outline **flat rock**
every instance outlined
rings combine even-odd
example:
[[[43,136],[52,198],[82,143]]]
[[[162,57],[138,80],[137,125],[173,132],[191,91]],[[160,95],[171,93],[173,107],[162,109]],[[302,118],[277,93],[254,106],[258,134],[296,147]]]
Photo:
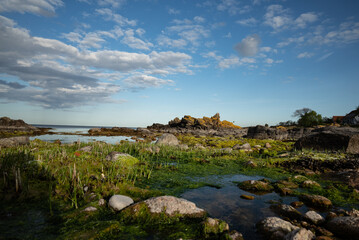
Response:
[[[173,134],[165,133],[161,136],[160,136],[156,142],[156,144],[162,145],[166,145],[175,146],[179,145],[179,142],[177,138]]]
[[[343,217],[337,217],[330,220],[327,225],[328,230],[329,230],[335,234],[346,238],[347,239],[358,239],[359,233],[359,217],[345,216]]]
[[[127,196],[121,195],[113,195],[110,199],[108,205],[109,203],[109,207],[116,211],[120,211],[130,205],[134,203],[133,199]]]
[[[85,208],[84,211],[87,212],[92,212],[97,211],[97,208],[95,207],[90,206],[90,207]]]
[[[169,216],[173,216],[175,214],[180,214],[186,216],[201,216],[205,215],[205,211],[202,209],[197,207],[194,203],[182,198],[179,198],[171,196],[159,196],[161,197],[156,197],[145,200],[144,202],[148,207],[151,213],[164,213]]]
[[[274,189],[269,182],[256,180],[248,180],[240,183],[237,185],[242,189],[247,191],[264,192],[270,192]]]

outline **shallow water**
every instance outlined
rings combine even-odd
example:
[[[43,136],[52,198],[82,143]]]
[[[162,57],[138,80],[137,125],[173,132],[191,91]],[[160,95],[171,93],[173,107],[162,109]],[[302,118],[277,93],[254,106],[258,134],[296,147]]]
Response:
[[[264,178],[260,176],[248,176],[237,174],[239,175],[234,175],[222,177],[214,176],[213,180],[223,187],[219,189],[211,187],[204,187],[187,191],[181,195],[181,197],[193,202],[199,207],[205,209],[211,217],[222,219],[228,223],[231,230],[236,230],[243,234],[244,239],[264,239],[261,235],[256,232],[255,224],[266,217],[279,216],[269,208],[271,204],[270,201],[275,201],[287,204],[299,200],[295,197],[282,197],[278,194],[273,192],[263,195],[258,195],[241,190],[233,181],[257,180]],[[255,197],[255,200],[248,200],[240,198],[242,194],[250,195]],[[304,206],[298,209],[300,212],[305,213],[308,209]]]

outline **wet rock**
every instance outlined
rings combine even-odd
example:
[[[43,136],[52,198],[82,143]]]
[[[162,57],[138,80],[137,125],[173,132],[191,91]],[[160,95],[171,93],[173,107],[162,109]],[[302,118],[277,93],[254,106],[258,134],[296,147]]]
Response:
[[[297,210],[293,207],[289,205],[283,204],[275,204],[270,206],[270,208],[275,212],[284,217],[288,217],[290,219],[300,219],[302,216],[302,214]]]
[[[238,184],[238,186],[242,189],[247,191],[262,192],[270,192],[274,189],[269,182],[256,180],[248,180]]]
[[[86,146],[81,148],[80,147],[79,151],[87,152],[91,152],[93,148],[92,146]]]
[[[231,231],[228,235],[229,239],[232,240],[243,240],[243,235],[237,231],[235,230]]]
[[[314,131],[309,135],[301,138],[295,143],[294,147],[297,149],[301,149],[305,148],[319,150],[333,150],[337,151],[340,150],[344,150],[348,153],[355,154],[359,154],[359,129],[347,127],[324,127],[326,128],[321,128]]]
[[[156,144],[161,145],[166,145],[175,146],[179,145],[179,142],[177,138],[173,134],[165,133],[160,137],[159,137],[157,141],[156,140]]]
[[[275,237],[274,239],[282,239],[289,233],[290,233],[294,230],[300,229],[289,222],[281,219],[277,217],[268,217],[256,224],[259,231],[260,232],[265,235],[270,239],[273,239],[273,237]],[[276,234],[275,235],[275,236],[272,235]]]
[[[291,207],[292,206],[296,208],[298,208],[304,205],[304,203],[300,201],[295,201],[291,203]]]
[[[92,206],[90,206],[86,208],[82,211],[88,212],[92,212],[97,211],[97,208]]]
[[[359,210],[353,208],[352,210],[347,212],[348,216],[357,217],[359,217]]]
[[[327,223],[327,228],[333,233],[346,238],[349,239],[358,239],[359,233],[359,217],[345,216],[343,217],[337,217],[331,220]]]
[[[29,145],[30,142],[29,137],[23,136],[19,136],[21,137],[14,137],[4,138],[0,138],[0,147],[9,147],[25,145]]]
[[[311,240],[315,238],[315,237],[314,233],[309,230],[308,230],[304,228],[300,228],[293,231],[287,235],[286,234],[285,240]]]
[[[207,235],[217,235],[229,230],[229,225],[224,221],[217,219],[207,217],[203,224],[204,226],[204,233]]]
[[[294,192],[292,189],[284,187],[285,188],[277,188],[276,191],[277,192],[282,196],[288,196],[293,194]]]
[[[134,203],[133,199],[127,196],[121,195],[113,195],[110,199],[108,205],[109,203],[109,207],[116,211],[120,211],[125,208]]]
[[[240,196],[242,198],[248,200],[253,200],[254,198],[254,196],[246,195],[244,194]]]
[[[321,215],[314,211],[309,211],[305,213],[304,217],[310,221],[315,224],[319,224],[323,222],[324,222],[324,218]]]
[[[174,216],[172,215],[179,214],[185,216],[201,216],[205,215],[205,211],[202,209],[197,207],[194,203],[182,198],[179,198],[171,196],[161,196],[159,197],[155,197],[144,201],[144,202],[148,207],[151,213],[164,213],[169,216]]]
[[[131,156],[131,155],[124,153],[113,151],[114,152],[110,152],[106,157],[106,160],[111,161],[121,162],[122,165],[126,167],[130,167],[134,165],[140,161],[136,158]]]
[[[310,180],[307,180],[303,182],[302,185],[303,188],[309,188],[316,187],[320,187],[320,184],[314,181]]]
[[[314,239],[316,240],[335,240],[333,238],[326,236],[319,236]]]
[[[330,237],[334,236],[333,235],[333,233],[324,228],[320,227],[316,227],[315,232],[316,230],[316,235],[320,235]]]
[[[332,207],[332,202],[328,199],[323,196],[317,195],[302,194],[301,196],[300,194],[300,200],[304,202],[309,205],[314,207],[327,209],[331,207]]]

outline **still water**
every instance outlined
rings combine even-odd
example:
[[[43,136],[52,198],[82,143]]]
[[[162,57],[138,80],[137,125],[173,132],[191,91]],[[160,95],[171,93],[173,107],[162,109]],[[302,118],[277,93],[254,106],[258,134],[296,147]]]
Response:
[[[44,141],[53,142],[59,139],[63,143],[71,143],[79,141],[88,143],[86,142],[102,141],[110,144],[114,144],[118,143],[122,140],[126,140],[131,141],[130,137],[122,136],[83,136],[78,134],[87,134],[89,129],[97,127],[96,126],[78,126],[56,125],[33,125],[36,127],[47,128],[51,128],[51,132],[56,134],[48,134],[34,137],[30,137],[30,140],[38,139]],[[70,133],[74,135],[66,135],[61,133]]]

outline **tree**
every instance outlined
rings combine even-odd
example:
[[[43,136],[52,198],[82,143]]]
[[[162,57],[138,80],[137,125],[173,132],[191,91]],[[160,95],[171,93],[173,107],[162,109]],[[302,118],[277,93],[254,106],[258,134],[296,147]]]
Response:
[[[321,115],[316,113],[316,112],[308,108],[302,108],[304,109],[299,109],[294,112],[293,115],[295,117],[299,117],[298,124],[299,126],[308,127],[315,126],[320,124],[323,123],[323,120]]]

